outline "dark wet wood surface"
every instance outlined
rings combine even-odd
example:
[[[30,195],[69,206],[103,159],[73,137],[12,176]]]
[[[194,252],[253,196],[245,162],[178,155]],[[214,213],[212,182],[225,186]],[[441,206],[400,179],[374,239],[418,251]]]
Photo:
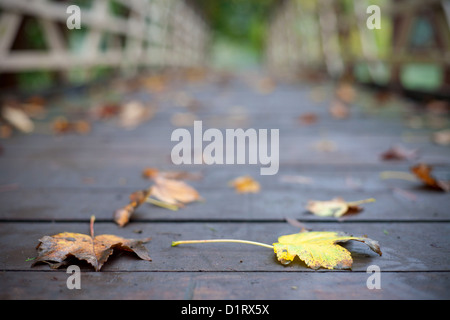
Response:
[[[95,123],[88,135],[54,135],[48,130],[49,120],[38,122],[36,132],[30,135],[18,135],[2,141],[3,153],[0,157],[0,236],[2,247],[0,259],[0,299],[341,299],[450,299],[450,195],[446,193],[427,189],[418,181],[382,178],[385,172],[408,172],[411,166],[420,161],[435,165],[435,174],[450,180],[450,148],[434,144],[430,138],[433,128],[410,128],[405,120],[412,115],[418,117],[424,114],[410,106],[411,102],[396,98],[385,106],[378,106],[371,93],[359,88],[348,119],[334,119],[328,112],[331,95],[331,85],[279,84],[271,94],[259,94],[245,81],[238,79],[225,88],[215,83],[181,84],[161,97],[142,90],[127,93],[127,97],[158,102],[158,110],[154,118],[131,131],[120,128],[112,121]],[[185,92],[201,101],[201,108],[193,113],[205,128],[263,128],[280,130],[280,170],[275,176],[259,176],[260,165],[190,165],[176,166],[171,163],[170,152],[175,143],[169,140],[175,127],[170,121],[173,114],[187,110],[175,104],[170,93]],[[310,270],[299,260],[287,266],[280,265],[270,249],[239,244],[202,244],[171,247],[171,241],[187,239],[233,238],[272,243],[281,235],[298,232],[299,228],[287,223],[286,218],[296,219],[312,230],[334,230],[368,236],[379,241],[383,255],[379,257],[361,243],[346,244],[354,259],[353,270]],[[46,265],[31,266],[40,237],[67,231],[89,234],[89,217],[96,215],[95,234],[114,234],[128,238],[152,237],[147,246],[153,261],[143,261],[130,254],[115,253],[99,272],[82,263],[82,290],[67,290],[65,269],[53,270]],[[202,173],[202,180],[186,181],[198,190],[205,201],[190,204],[176,212],[146,204],[138,208],[128,225],[120,229],[112,220],[113,212],[127,203],[130,192],[148,187],[151,182],[142,178],[140,173],[146,167]],[[340,219],[317,217],[306,211],[307,200],[327,200],[339,196],[349,201],[375,197],[376,202],[364,205],[363,212]],[[227,185],[230,180],[249,173],[261,183],[261,191],[256,194],[238,194]],[[407,161],[382,161],[379,154],[396,144],[419,151],[419,159]],[[378,265],[381,271],[381,289],[369,290],[366,285],[369,265]],[[83,97],[61,97],[52,104],[80,104],[89,97],[85,92]],[[308,112],[317,113],[317,123],[306,125],[300,123],[297,117]],[[332,152],[323,150],[324,141],[333,146]],[[312,97],[318,89],[324,95],[320,100]]]

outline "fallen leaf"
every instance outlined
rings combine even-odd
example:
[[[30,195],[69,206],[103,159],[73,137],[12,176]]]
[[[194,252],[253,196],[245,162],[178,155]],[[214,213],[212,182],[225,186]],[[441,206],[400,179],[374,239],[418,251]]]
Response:
[[[417,151],[417,149],[411,149],[413,150],[406,149],[400,146],[394,146],[382,153],[380,156],[382,160],[412,160],[418,157]]]
[[[154,115],[155,111],[153,107],[145,104],[139,101],[130,101],[122,106],[121,111],[119,115],[119,125],[124,128],[130,130],[135,128],[146,121],[150,120]]]
[[[411,168],[411,172],[415,174],[417,178],[418,178],[427,186],[434,189],[441,190],[446,192],[450,192],[450,181],[439,180],[432,176],[431,173],[433,169],[430,165],[423,163],[421,163]]]
[[[350,114],[350,110],[349,106],[345,103],[338,99],[334,99],[331,103],[329,109],[330,114],[335,118],[338,119],[343,119],[348,118]]]
[[[272,249],[281,263],[285,265],[291,263],[297,255],[301,261],[305,262],[307,266],[313,269],[317,269],[321,267],[329,269],[347,269],[351,268],[353,262],[350,251],[336,244],[352,240],[365,243],[373,251],[381,256],[382,253],[378,242],[366,237],[354,237],[341,232],[323,231],[304,231],[299,233],[282,236],[278,238],[278,242],[271,245],[263,243],[245,240],[231,239],[190,240],[173,241],[171,246],[177,246],[181,244],[210,243],[237,243],[254,245]]]
[[[12,126],[22,132],[27,133],[31,133],[34,129],[34,124],[26,113],[20,109],[8,106],[3,106],[2,110],[2,117]]]
[[[441,145],[446,146],[450,145],[450,129],[446,129],[433,133],[432,137],[432,141],[437,144]]]
[[[318,216],[327,217],[329,216],[340,217],[346,214],[359,212],[363,209],[358,205],[365,203],[373,202],[376,200],[372,198],[358,201],[351,202],[347,202],[340,198],[335,198],[328,201],[322,201],[312,200],[308,201],[307,207],[306,207],[309,211]]]
[[[130,201],[126,206],[115,211],[114,216],[114,220],[121,228],[128,223],[132,215],[137,208],[143,203],[144,203],[151,192],[151,188],[145,190],[141,190],[133,192],[129,197]]]
[[[355,237],[339,232],[319,232],[302,232],[294,234],[282,236],[278,238],[278,242],[273,244],[277,259],[283,264],[288,264],[292,262],[297,255],[301,261],[305,262],[307,266],[313,269],[317,269],[321,267],[329,269],[347,269],[351,268],[353,260],[349,251],[343,247],[336,244],[352,240],[362,242],[368,245],[371,250],[377,253],[381,256],[382,254],[380,247],[377,241],[364,237]]]
[[[150,189],[151,191],[151,196],[156,198],[165,203],[178,207],[183,207],[185,204],[201,200],[199,193],[192,187],[182,181],[172,179],[168,179],[160,176],[158,176],[154,179],[155,183]]]
[[[299,120],[300,124],[307,125],[315,124],[318,120],[318,118],[317,114],[310,112],[309,113],[305,113],[301,115],[298,118],[298,122]]]
[[[115,249],[125,251],[134,252],[140,258],[144,260],[151,261],[151,259],[146,248],[143,243],[150,241],[150,237],[142,240],[127,239],[114,235],[107,234],[95,236],[93,230],[94,216],[91,219],[91,234],[87,235],[78,233],[63,232],[52,236],[45,236],[40,239],[37,248],[39,255],[33,262],[32,266],[38,263],[45,263],[49,264],[51,268],[57,268],[69,264],[68,258],[74,257],[80,260],[84,260],[93,266],[96,271],[99,271]]]
[[[93,115],[95,119],[99,119],[104,120],[112,118],[116,116],[120,113],[122,107],[118,104],[111,103],[107,103],[102,105],[101,105],[93,109]]]
[[[236,192],[241,193],[258,193],[260,190],[260,184],[250,176],[242,176],[232,180],[229,184],[229,185],[235,188]]]
[[[84,120],[73,121],[73,122],[69,121],[68,119],[63,116],[59,116],[54,119],[52,123],[52,129],[55,134],[64,134],[68,133],[73,132],[81,134],[86,134],[90,132],[91,131],[91,127],[90,123]]]
[[[0,138],[5,139],[10,138],[12,136],[13,132],[13,130],[11,126],[7,124],[1,124],[0,127]]]
[[[345,103],[350,103],[354,101],[356,96],[356,92],[355,89],[351,83],[345,82],[341,82],[337,87],[335,91],[335,93],[338,99],[339,99]]]
[[[159,169],[151,167],[146,167],[142,172],[142,177],[148,179],[153,179],[157,177],[158,176],[169,179],[180,180],[201,180],[203,176],[199,173],[192,173],[184,171],[160,171]]]

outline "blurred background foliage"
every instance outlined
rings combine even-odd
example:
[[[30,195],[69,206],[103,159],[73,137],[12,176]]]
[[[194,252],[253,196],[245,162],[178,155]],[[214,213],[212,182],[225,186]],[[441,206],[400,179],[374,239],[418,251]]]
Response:
[[[275,8],[277,0],[194,0],[205,16],[212,30],[212,46],[211,59],[213,65],[222,68],[258,67],[262,62],[267,32],[268,25],[271,13]]]
[[[186,0],[194,5],[204,17],[211,30],[211,40],[209,50],[210,66],[221,69],[240,70],[249,68],[256,69],[264,65],[269,28],[274,15],[284,0]],[[444,73],[440,66],[432,63],[410,63],[401,70],[401,81],[407,88],[434,90],[443,80]],[[376,44],[378,58],[387,59],[392,55],[394,27],[392,17],[382,12],[381,17],[382,28],[378,30],[372,30]],[[52,71],[40,70],[21,72],[17,77],[18,87],[32,90],[47,87],[60,81]],[[37,20],[30,18],[22,27],[22,38],[29,42],[21,41],[15,44],[17,49],[31,49],[45,50],[47,46]],[[419,18],[414,21],[413,31],[410,37],[410,44],[414,47],[422,47],[433,46],[433,40],[435,36],[432,26],[433,22],[426,18]],[[318,23],[315,15],[304,16],[303,21],[298,21],[296,31],[300,35],[308,34],[314,38],[314,46],[319,52],[321,48],[321,40],[319,30],[314,30],[313,25]],[[344,50],[360,56],[362,50],[360,37],[357,29],[351,29],[343,46]],[[69,35],[66,31],[69,49],[76,53],[84,49],[81,45],[86,33],[83,28],[79,30],[71,30]],[[376,70],[377,78],[377,84],[383,85],[389,82],[391,72],[390,65],[380,65]],[[336,0],[337,7],[341,15],[354,15],[354,0]],[[357,63],[354,68],[355,76],[363,82],[370,78],[368,65],[364,63]],[[86,79],[86,73],[79,69],[75,68],[68,73],[67,79],[71,83],[83,83]],[[113,69],[108,67],[98,66],[89,70],[89,76],[94,78],[108,75]],[[118,16],[127,15],[127,9],[119,2],[111,0],[109,10]],[[317,0],[294,0],[307,12],[312,12],[317,4]],[[74,0],[69,2],[84,8],[91,6],[94,0]],[[370,0],[366,3],[381,5],[390,4],[394,0]],[[308,19],[312,21],[308,27]]]

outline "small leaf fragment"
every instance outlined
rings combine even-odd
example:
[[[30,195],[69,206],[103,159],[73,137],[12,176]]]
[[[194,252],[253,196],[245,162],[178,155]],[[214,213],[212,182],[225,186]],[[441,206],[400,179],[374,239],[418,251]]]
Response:
[[[418,178],[427,186],[434,189],[443,191],[448,192],[450,192],[450,181],[446,181],[437,179],[431,174],[433,169],[430,165],[424,163],[420,163],[417,165],[412,167],[411,170],[416,176]]]
[[[332,216],[336,217],[340,217],[346,214],[351,213],[356,213],[361,211],[362,209],[359,205],[363,203],[373,202],[376,200],[372,198],[358,201],[351,202],[347,202],[341,198],[336,198],[326,201],[322,201],[312,200],[308,201],[307,207],[306,207],[309,211],[318,216],[327,217]]]
[[[406,149],[400,146],[394,146],[384,152],[380,155],[381,159],[386,161],[393,160],[412,160],[418,157],[418,150],[416,149],[411,149],[413,150]]]
[[[118,225],[122,227],[129,222],[130,219],[136,208],[138,208],[144,201],[145,203],[146,198],[150,195],[151,190],[150,188],[146,190],[141,190],[133,192],[129,197],[131,201],[127,205],[115,211],[114,216],[114,220]]]
[[[229,185],[235,188],[236,192],[241,193],[258,193],[260,190],[260,184],[250,176],[242,176],[232,180],[229,184]]]

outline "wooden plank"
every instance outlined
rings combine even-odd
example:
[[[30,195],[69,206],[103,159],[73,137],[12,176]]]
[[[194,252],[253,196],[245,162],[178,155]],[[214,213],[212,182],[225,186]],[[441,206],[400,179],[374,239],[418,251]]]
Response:
[[[216,223],[212,222],[196,223],[133,223],[124,228],[119,228],[116,224],[98,222],[95,226],[95,234],[114,234],[127,238],[138,238],[152,237],[151,243],[146,244],[153,261],[142,261],[130,254],[120,253],[110,258],[101,271],[138,271],[219,272],[277,272],[281,273],[292,272],[316,272],[297,260],[287,266],[280,265],[271,249],[248,245],[223,243],[181,245],[177,247],[171,247],[172,241],[202,239],[229,238],[256,241],[269,244],[276,242],[279,236],[298,232],[299,229],[286,223]],[[368,266],[375,264],[383,271],[412,271],[416,272],[449,271],[450,261],[450,239],[445,236],[450,230],[450,223],[429,223],[424,222],[408,223],[358,223],[354,222],[338,223],[320,223],[308,222],[305,226],[316,231],[342,231],[358,236],[365,235],[379,241],[383,255],[380,257],[363,244],[358,242],[346,244],[354,260],[352,270],[365,272]],[[89,233],[89,222],[84,223],[0,223],[0,231],[3,247],[0,263],[0,270],[9,271],[45,271],[50,269],[47,265],[38,265],[31,268],[32,261],[26,261],[37,255],[35,247],[42,236],[66,232]],[[92,270],[90,266],[84,265],[82,270]],[[333,270],[321,270],[320,272],[341,272]]]
[[[233,300],[262,300],[261,303],[269,304],[269,311],[275,313],[269,300],[363,300],[386,300],[449,299],[450,295],[447,289],[450,282],[450,274],[446,272],[381,272],[381,289],[368,289],[366,283],[370,274],[362,272],[316,273],[238,272],[139,272],[135,273],[123,272],[81,272],[81,289],[68,290],[66,283],[69,275],[64,272],[27,272],[0,272],[0,298],[4,300],[14,299],[51,300],[63,299],[68,300],[145,300],[158,300],[160,304],[165,302],[159,300],[227,300],[229,304],[233,304]],[[181,314],[181,308],[173,309],[175,305],[171,304],[171,308],[164,313]]]
[[[341,177],[342,183],[335,182],[335,188],[325,187],[325,177],[322,183],[309,185],[283,184],[274,179],[274,184],[265,183],[259,194],[238,194],[232,189],[228,187],[225,179],[217,181],[216,185],[209,183],[202,187],[202,182],[188,183],[196,187],[204,201],[189,204],[175,212],[149,204],[142,204],[132,216],[131,221],[188,221],[192,220],[211,221],[284,221],[287,217],[304,221],[338,221],[333,217],[318,217],[307,211],[306,206],[309,200],[328,200],[338,197],[351,201],[374,198],[376,202],[363,205],[364,210],[357,214],[345,216],[339,220],[349,221],[450,221],[450,198],[445,193],[432,191],[411,186],[410,189],[386,185],[385,190],[355,190],[346,185],[345,177]],[[0,193],[0,219],[4,221],[12,220],[17,221],[85,221],[94,213],[99,220],[111,221],[116,210],[126,205],[132,192],[149,187],[151,183],[139,183],[107,188],[91,187],[90,180],[86,180],[84,188],[28,188],[12,184],[3,186],[4,191]]]

